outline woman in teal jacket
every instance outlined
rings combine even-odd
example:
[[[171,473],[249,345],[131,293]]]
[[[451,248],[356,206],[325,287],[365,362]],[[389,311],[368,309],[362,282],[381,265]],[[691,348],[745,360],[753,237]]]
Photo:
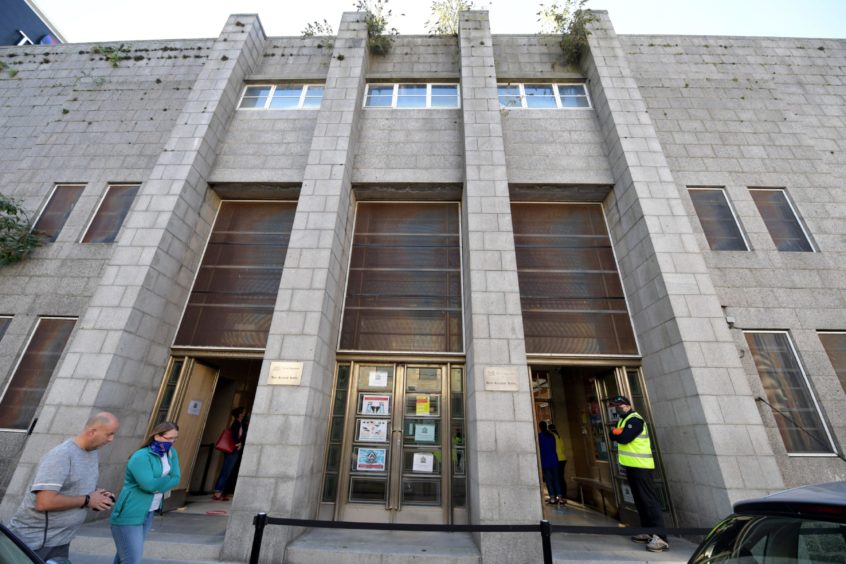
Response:
[[[144,541],[152,525],[153,513],[162,506],[164,494],[180,483],[180,468],[176,450],[171,448],[178,435],[178,426],[171,422],[164,422],[155,426],[143,446],[130,457],[126,468],[124,485],[114,506],[110,520],[112,534],[117,551],[113,564],[140,564],[142,560]]]

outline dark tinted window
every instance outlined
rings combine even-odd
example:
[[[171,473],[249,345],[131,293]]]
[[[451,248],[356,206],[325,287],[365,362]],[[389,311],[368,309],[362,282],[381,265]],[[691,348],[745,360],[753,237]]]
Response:
[[[84,243],[109,243],[114,242],[138,190],[139,186],[135,185],[123,185],[119,186],[109,186],[105,195],[82,241]]]
[[[746,332],[745,336],[758,372],[775,420],[788,453],[831,453],[833,449],[816,403],[787,333],[781,332]]]
[[[846,333],[836,333],[834,332],[828,333],[820,332],[819,336],[833,367],[844,390],[846,391]]]
[[[597,204],[545,204],[513,203],[512,219],[526,348],[526,352],[540,354],[638,354],[621,282],[601,206]]]
[[[458,205],[454,203],[387,203],[363,202],[358,205],[355,232],[350,263],[340,349],[352,350],[391,351],[460,352],[463,348],[460,246]]]
[[[12,317],[0,316],[0,339],[2,339],[12,320]]]
[[[750,193],[762,217],[774,243],[779,251],[806,252],[812,252],[813,249],[783,189],[751,189]]]
[[[72,318],[41,318],[39,323],[12,377],[11,381],[0,402],[0,428],[13,429],[28,429],[72,331],[76,320]]]
[[[732,212],[723,189],[697,189],[689,189],[691,199],[710,248],[715,251],[748,250],[736,220]]]
[[[50,242],[55,241],[83,190],[85,186],[79,185],[58,185],[44,209],[34,227],[33,231],[41,237],[43,241]]]
[[[221,205],[175,341],[176,346],[243,348],[257,349],[265,346],[278,291],[296,208],[296,202],[282,201],[243,202],[239,201],[225,201]]]

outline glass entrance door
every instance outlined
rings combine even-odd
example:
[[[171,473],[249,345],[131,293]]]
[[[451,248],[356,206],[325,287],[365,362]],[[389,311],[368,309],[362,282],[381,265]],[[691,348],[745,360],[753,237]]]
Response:
[[[339,483],[337,518],[341,520],[377,522],[419,522],[442,523],[449,522],[450,431],[450,391],[446,365],[379,363],[353,364],[347,404],[345,429]]]

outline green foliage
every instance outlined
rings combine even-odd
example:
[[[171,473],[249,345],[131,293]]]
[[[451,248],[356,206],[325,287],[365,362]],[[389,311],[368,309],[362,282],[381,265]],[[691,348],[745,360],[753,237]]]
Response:
[[[357,0],[355,6],[357,11],[364,12],[367,29],[368,39],[368,47],[371,53],[381,55],[386,54],[390,49],[399,32],[394,28],[388,29],[388,18],[392,16],[392,11],[386,7],[389,0]]]
[[[537,14],[542,33],[562,34],[562,38],[560,44],[567,64],[577,65],[582,55],[588,46],[588,36],[590,32],[587,28],[588,24],[597,19],[590,9],[584,8],[585,0],[564,0],[562,5],[556,1],[548,5],[540,4],[540,9]]]
[[[316,21],[308,23],[302,33],[302,38],[318,36],[333,36],[334,32],[332,26],[325,18],[322,22]]]
[[[16,69],[9,69],[8,72],[8,76],[11,78],[15,78],[17,75],[19,71]]]
[[[103,56],[104,59],[110,63],[112,67],[118,67],[121,60],[126,60],[132,58],[127,54],[131,52],[131,46],[125,46],[122,44],[116,48],[112,46],[101,46],[97,45],[92,48],[91,53]]]
[[[425,25],[430,35],[458,35],[458,18],[459,12],[469,10],[474,8],[474,4],[473,0],[434,0],[431,5],[433,19],[426,22]]]
[[[25,211],[20,207],[16,201],[0,193],[0,266],[12,264],[21,260],[40,244],[39,239],[31,232],[31,222]]]

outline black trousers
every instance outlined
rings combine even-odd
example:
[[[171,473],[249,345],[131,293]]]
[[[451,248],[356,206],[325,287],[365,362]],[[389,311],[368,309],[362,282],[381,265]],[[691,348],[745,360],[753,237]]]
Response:
[[[628,482],[632,492],[641,523],[641,527],[648,528],[664,528],[665,526],[660,502],[655,490],[652,479],[653,470],[649,469],[630,467],[626,466],[626,471]],[[660,534],[661,538],[666,541],[666,535]]]
[[[565,478],[565,471],[567,460],[559,460],[558,472],[559,480],[561,488],[562,495],[566,500],[567,494],[567,488]]]

